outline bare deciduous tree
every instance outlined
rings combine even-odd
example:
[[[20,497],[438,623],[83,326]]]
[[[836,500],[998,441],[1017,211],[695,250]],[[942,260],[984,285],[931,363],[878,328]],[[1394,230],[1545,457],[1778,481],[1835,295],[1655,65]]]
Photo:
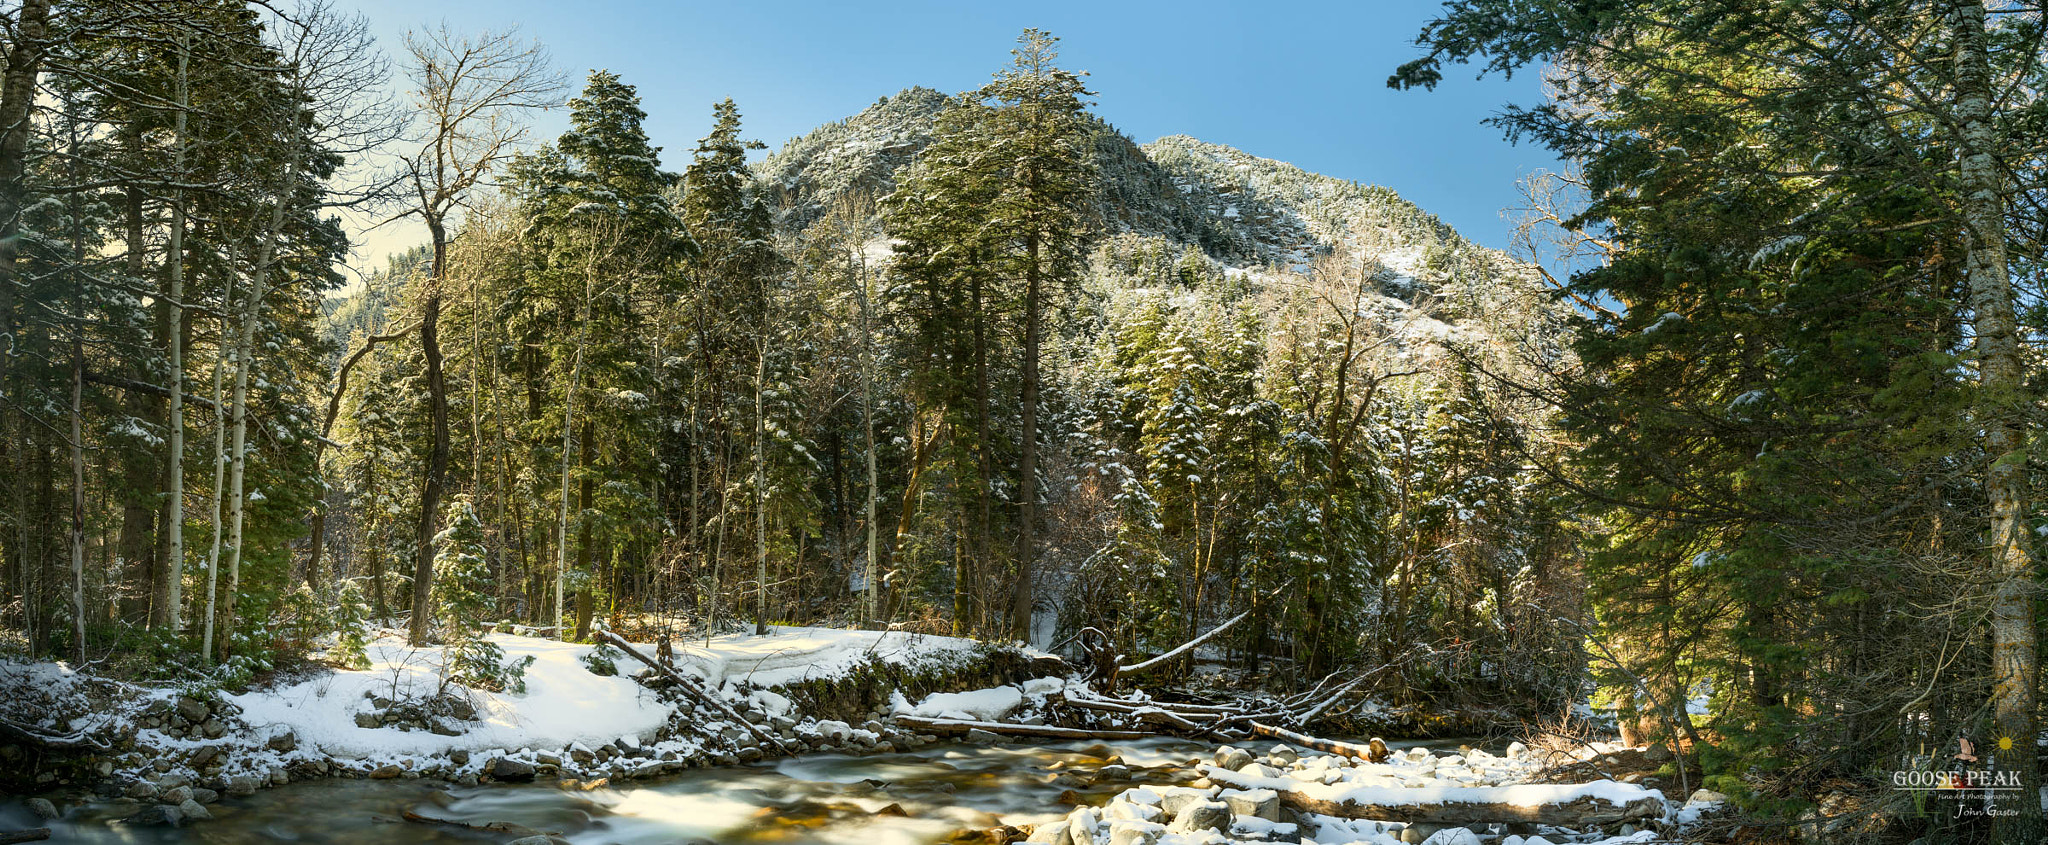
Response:
[[[417,149],[404,158],[405,179],[413,204],[404,214],[421,218],[431,238],[431,262],[420,305],[420,340],[425,363],[432,431],[430,453],[420,505],[410,636],[415,645],[427,641],[435,516],[439,509],[449,456],[448,405],[438,333],[450,217],[457,213],[498,164],[514,152],[527,135],[522,113],[555,106],[565,85],[540,43],[522,40],[516,30],[487,31],[474,36],[457,35],[444,25],[429,30],[409,33],[405,40],[414,97],[424,125]]]

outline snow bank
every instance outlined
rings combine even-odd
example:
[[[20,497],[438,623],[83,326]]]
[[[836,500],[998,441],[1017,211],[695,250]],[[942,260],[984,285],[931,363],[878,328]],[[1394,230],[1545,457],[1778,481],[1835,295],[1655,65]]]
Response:
[[[700,677],[714,687],[743,681],[759,686],[775,686],[823,677],[837,677],[871,659],[899,665],[925,660],[968,659],[981,652],[973,640],[903,632],[787,627],[775,627],[766,637],[744,634],[715,637],[707,646],[703,640],[677,640],[676,661],[678,668]]]
[[[374,759],[438,754],[455,749],[471,750],[563,747],[576,742],[595,747],[629,735],[649,740],[667,722],[671,710],[631,678],[594,676],[580,660],[593,646],[506,635],[491,635],[510,660],[535,659],[526,671],[524,694],[468,691],[477,711],[477,722],[467,723],[467,732],[458,736],[355,726],[354,715],[372,710],[370,695],[399,700],[429,696],[440,690],[440,648],[412,648],[393,636],[378,640],[366,650],[373,667],[365,671],[340,671],[291,686],[228,697],[242,709],[242,718],[259,732],[284,727],[333,758]]]
[[[1016,687],[1004,686],[956,693],[938,693],[930,695],[914,707],[907,706],[900,697],[894,698],[897,714],[968,721],[997,722],[1024,703],[1024,693]]]
[[[650,741],[670,718],[672,708],[628,676],[595,676],[580,660],[595,647],[531,637],[491,634],[511,662],[534,658],[525,675],[525,693],[490,693],[449,686],[448,691],[467,694],[476,706],[477,721],[463,723],[466,732],[455,737],[388,727],[358,728],[354,715],[372,711],[372,696],[396,700],[425,698],[441,690],[439,647],[412,648],[396,637],[380,638],[365,650],[373,665],[366,671],[339,670],[296,684],[229,697],[258,736],[293,730],[302,745],[312,745],[330,757],[379,761],[441,754],[451,750],[562,748],[577,742],[594,748],[628,736]],[[814,628],[776,628],[769,636],[733,635],[674,644],[677,666],[719,688],[738,681],[767,686],[840,675],[872,658],[899,664],[936,659],[961,659],[979,652],[971,640],[905,633]],[[756,689],[748,702],[774,716],[789,712],[791,702],[776,693]],[[621,672],[637,671],[638,665],[621,659]],[[653,654],[652,646],[637,646],[644,653]]]

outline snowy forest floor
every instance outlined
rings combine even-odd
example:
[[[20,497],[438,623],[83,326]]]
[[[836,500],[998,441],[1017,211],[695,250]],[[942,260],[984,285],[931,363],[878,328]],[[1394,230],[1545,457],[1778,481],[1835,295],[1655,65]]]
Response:
[[[487,693],[444,682],[439,647],[411,647],[394,634],[369,643],[370,668],[356,671],[319,663],[240,693],[124,683],[52,663],[0,663],[0,717],[71,745],[71,753],[9,762],[35,780],[18,788],[48,793],[17,807],[50,819],[76,818],[83,804],[130,825],[175,826],[209,819],[217,801],[296,781],[336,778],[444,781],[455,787],[538,781],[586,791],[706,767],[746,765],[786,753],[890,754],[933,745],[939,738],[895,722],[896,716],[1041,724],[1070,681],[1042,675],[1044,655],[956,638],[893,632],[778,627],[768,636],[734,635],[672,643],[672,664],[688,681],[666,679],[613,649],[507,634],[490,636],[509,660],[526,664],[523,689]],[[1719,797],[1704,793],[1681,805],[1642,785],[1556,771],[1561,766],[1615,759],[1616,745],[1596,744],[1568,750],[1511,747],[1504,756],[1469,748],[1441,755],[1417,748],[1377,764],[1282,744],[1260,755],[1224,746],[1157,784],[1112,762],[1095,774],[1135,784],[1103,804],[986,830],[987,839],[1070,845],[1219,845],[1223,842],[1432,843],[1648,842],[1718,806]],[[1361,802],[1530,804],[1654,799],[1654,814],[1580,831],[1527,827],[1405,825],[1343,818],[1281,803],[1281,797]],[[717,703],[690,697],[682,683],[715,692]],[[37,754],[15,744],[10,754]],[[636,643],[644,656],[660,649]]]

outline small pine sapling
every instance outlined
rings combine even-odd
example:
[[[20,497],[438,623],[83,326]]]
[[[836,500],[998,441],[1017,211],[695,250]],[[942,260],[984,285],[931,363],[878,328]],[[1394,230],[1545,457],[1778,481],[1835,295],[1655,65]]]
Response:
[[[369,669],[370,663],[367,654],[370,625],[370,609],[358,584],[353,578],[344,582],[337,599],[334,615],[337,641],[335,647],[329,650],[329,658],[346,669],[361,670]]]
[[[533,659],[507,664],[501,647],[478,632],[478,623],[491,617],[495,610],[483,542],[483,528],[468,497],[459,495],[450,501],[443,531],[435,539],[437,549],[433,593],[444,642],[443,680],[485,690],[524,692],[524,670]]]

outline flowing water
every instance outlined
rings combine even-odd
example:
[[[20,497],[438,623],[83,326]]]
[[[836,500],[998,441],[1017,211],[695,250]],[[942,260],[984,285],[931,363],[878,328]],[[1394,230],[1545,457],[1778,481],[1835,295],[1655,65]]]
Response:
[[[217,819],[179,829],[126,827],[107,823],[137,810],[133,805],[97,805],[73,809],[61,822],[38,822],[19,801],[0,802],[0,831],[48,825],[58,843],[454,843],[505,842],[535,831],[555,834],[578,845],[714,843],[721,845],[924,845],[942,842],[963,829],[1035,823],[1063,816],[1076,803],[1099,805],[1130,785],[1182,783],[1197,776],[1187,765],[1213,748],[1209,743],[1163,738],[1130,742],[992,746],[942,745],[905,753],[863,755],[817,754],[748,766],[693,770],[664,778],[578,792],[541,784],[462,787],[432,780],[328,780],[287,785],[210,806]],[[472,825],[507,824],[530,830],[490,832],[404,819],[407,813]],[[1131,770],[1128,777],[1097,775],[1115,756]]]

